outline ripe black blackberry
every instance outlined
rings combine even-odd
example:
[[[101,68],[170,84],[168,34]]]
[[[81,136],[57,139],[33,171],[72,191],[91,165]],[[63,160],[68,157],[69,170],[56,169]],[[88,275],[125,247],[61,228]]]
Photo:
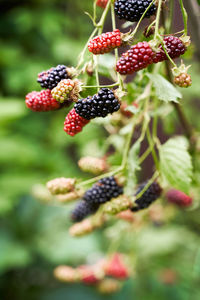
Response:
[[[77,222],[81,221],[86,217],[96,212],[99,207],[99,205],[91,203],[81,200],[81,201],[77,203],[76,207],[74,209],[71,214],[71,219],[73,222]]]
[[[113,176],[109,177],[106,177],[100,180],[95,184],[84,194],[83,199],[88,203],[101,204],[111,200],[112,198],[116,198],[117,197],[121,194],[123,193],[123,188],[120,186],[118,184]]]
[[[62,79],[66,79],[70,78],[69,73],[68,75],[67,67],[64,65],[59,65],[57,66],[52,68],[46,71],[44,71],[38,74],[38,78],[37,81],[41,86],[43,88],[52,89],[57,86],[57,85]]]
[[[89,96],[85,99],[81,99],[76,103],[74,107],[77,114],[78,114],[82,117],[88,120],[98,117],[105,117],[109,114],[118,111],[120,108],[120,104],[118,100],[119,99],[116,99],[114,94],[113,91],[107,88],[101,88],[98,93],[93,96]]]
[[[131,22],[135,22],[139,21],[143,14],[151,3],[153,1],[151,0],[119,0],[115,2],[115,12],[119,19],[124,19]],[[148,11],[147,12],[146,11],[145,18],[149,18],[151,16],[155,14],[156,10],[157,9],[155,4],[152,4]]]
[[[138,211],[146,208],[150,206],[154,201],[158,199],[161,194],[162,190],[160,186],[157,182],[153,182],[148,188],[142,195],[142,196],[135,201],[136,206],[131,209],[133,212]],[[139,186],[135,194],[136,197],[143,189],[144,189],[147,184],[147,182],[145,182]]]

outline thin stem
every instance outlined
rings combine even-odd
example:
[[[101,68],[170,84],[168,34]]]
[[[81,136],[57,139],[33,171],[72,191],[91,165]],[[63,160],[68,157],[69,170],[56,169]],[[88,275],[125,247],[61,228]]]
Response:
[[[150,186],[157,178],[159,176],[159,172],[157,171],[156,171],[148,182],[145,186],[141,191],[142,192],[138,193],[136,197],[134,199],[134,203],[135,201],[135,200],[139,199],[145,192]]]
[[[155,31],[154,35],[154,39],[156,39],[158,35],[159,31],[160,17],[161,14],[162,0],[158,0],[158,5],[156,19]]]
[[[148,156],[152,151],[153,146],[154,148],[154,143],[152,143],[152,145],[148,147],[144,153],[140,156],[139,160],[139,164],[140,166],[143,162]]]
[[[180,5],[182,13],[184,25],[184,32],[186,36],[188,32],[188,24],[187,26],[188,22],[188,16],[185,8],[183,4],[183,1],[181,0],[179,0]]]
[[[79,68],[83,62],[84,60],[84,56],[88,46],[89,41],[93,38],[96,33],[98,29],[99,28],[95,28],[91,34],[87,42],[84,47],[82,52],[80,53],[79,57],[79,61],[76,67],[76,69],[80,69]]]
[[[153,142],[149,128],[148,126],[146,133],[147,138],[149,145],[151,148],[152,156],[157,170],[159,170],[159,163],[156,152],[154,148],[154,142]]]
[[[99,90],[99,86],[100,84],[99,79],[98,66],[98,62],[99,58],[96,56],[94,57],[95,63],[95,75],[96,79],[97,93]]]
[[[132,33],[131,33],[129,37],[130,42],[131,44],[132,40],[134,37],[139,27],[147,12],[156,0],[153,0],[149,5],[141,17]]]
[[[119,84],[117,81],[116,83],[109,85],[102,85],[96,86],[98,85],[94,86],[82,86],[82,88],[111,88],[119,85]]]
[[[153,140],[154,140],[156,136],[157,138],[157,130],[158,120],[158,116],[159,115],[155,114],[153,120],[153,128],[152,132]],[[154,100],[155,105],[154,109],[156,112],[156,110],[158,106],[158,99],[156,96]]]
[[[114,4],[112,4],[111,7],[111,12],[112,26],[113,32],[116,28],[116,24],[115,15],[114,8]],[[120,74],[117,71],[117,76],[120,88],[122,90],[124,89],[123,82],[123,81]],[[117,48],[113,51],[115,51],[115,56],[116,64],[119,58],[118,49],[118,48]]]
[[[162,37],[159,37],[161,42],[162,47],[168,59],[176,69],[177,66],[169,55],[166,48],[164,43],[162,39],[160,38]]]
[[[128,136],[124,150],[122,162],[122,169],[124,170],[126,167],[128,158],[128,154],[130,147],[132,139],[133,133],[135,128],[136,122],[134,117],[133,116],[132,127],[128,135]]]
[[[91,184],[105,177],[107,177],[112,176],[120,172],[121,170],[122,172],[122,168],[120,167],[116,169],[107,173],[94,177],[88,180],[82,182],[76,185],[76,188],[79,188],[83,186]]]

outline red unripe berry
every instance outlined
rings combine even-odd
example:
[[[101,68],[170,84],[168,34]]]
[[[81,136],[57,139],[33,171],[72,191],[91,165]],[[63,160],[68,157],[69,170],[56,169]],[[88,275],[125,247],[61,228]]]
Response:
[[[145,68],[150,64],[160,62],[168,59],[163,49],[162,45],[159,46],[159,52],[154,52],[148,42],[139,42],[139,43],[131,47],[128,51],[123,54],[117,63],[116,67],[116,71],[123,75],[130,74]],[[163,42],[164,42],[167,52],[172,59],[178,58],[179,56],[184,54],[186,50],[186,47],[182,41],[177,37],[173,36],[169,36],[164,38]]]
[[[96,3],[96,5],[102,8],[105,8],[108,2],[108,0],[97,0]]]
[[[34,91],[26,95],[26,99],[25,100],[26,106],[32,110],[32,111],[36,111],[40,112],[49,111],[55,110],[60,108],[60,103],[55,100],[52,96],[51,94],[51,90],[47,89],[48,90],[43,90],[39,92]]]
[[[181,207],[187,207],[191,205],[192,205],[193,199],[181,191],[175,189],[171,189],[166,193],[166,197],[168,201],[169,202]]]
[[[106,263],[104,269],[105,267],[105,273],[108,277],[109,276],[120,279],[127,279],[129,276],[129,272],[123,261],[121,256],[119,253],[115,253],[111,259]]]
[[[74,107],[67,115],[64,124],[64,130],[68,135],[73,136],[82,131],[82,129],[85,125],[89,123],[89,120],[87,120],[80,116],[76,113]]]
[[[121,40],[121,34],[119,30],[117,29],[112,32],[110,32],[104,33],[98,36],[97,36],[91,40],[90,41],[88,45],[88,47],[89,51],[96,55],[97,54],[104,54],[110,52],[114,49],[121,46],[122,41]]]
[[[130,74],[145,68],[150,64],[153,63],[153,59],[154,53],[149,44],[145,41],[146,42],[140,42],[137,44],[131,47],[128,51],[124,53],[117,63],[116,67],[116,71],[123,75]]]
[[[95,268],[92,267],[94,266],[90,266],[84,265],[82,267],[81,265],[78,269],[79,272],[81,277],[81,281],[86,284],[91,285],[95,284],[100,280],[95,273]]]

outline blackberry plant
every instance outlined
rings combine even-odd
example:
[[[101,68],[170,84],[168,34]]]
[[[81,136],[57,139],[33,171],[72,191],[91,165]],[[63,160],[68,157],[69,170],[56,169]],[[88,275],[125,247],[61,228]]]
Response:
[[[71,214],[71,220],[76,223],[70,227],[70,235],[77,236],[87,234],[103,226],[108,226],[111,219],[114,228],[116,219],[125,220],[132,224],[124,229],[119,229],[119,242],[115,240],[111,246],[120,244],[120,237],[125,236],[129,238],[133,230],[132,222],[136,222],[137,229],[144,228],[149,215],[155,224],[158,220],[152,212],[157,205],[159,211],[165,211],[165,206],[157,199],[162,199],[166,190],[172,190],[165,195],[169,203],[173,202],[179,207],[185,208],[192,205],[191,189],[193,188],[193,169],[191,154],[195,155],[197,147],[197,135],[187,119],[184,110],[184,100],[180,91],[175,87],[174,82],[180,87],[191,86],[191,78],[187,71],[189,67],[174,61],[184,55],[190,45],[190,39],[187,26],[187,14],[182,0],[179,0],[184,26],[183,30],[175,33],[171,28],[174,3],[169,6],[168,2],[161,0],[153,1],[149,0],[143,1],[136,0],[100,1],[94,0],[93,5],[93,15],[89,14],[95,27],[78,58],[78,63],[73,72],[77,76],[73,81],[68,67],[61,65],[39,74],[38,81],[46,91],[32,92],[26,96],[26,106],[35,111],[41,111],[54,110],[65,107],[66,101],[73,106],[67,114],[64,124],[64,130],[69,136],[63,135],[67,142],[72,137],[79,133],[81,138],[85,139],[91,125],[103,127],[107,137],[102,143],[96,142],[99,137],[95,136],[96,141],[91,146],[90,153],[84,158],[80,158],[78,164],[82,171],[97,175],[86,180],[76,179],[68,192],[62,186],[63,178],[56,180],[56,192],[53,184],[52,200],[60,202],[58,199],[79,200]],[[158,129],[158,125],[167,118],[171,118],[171,113],[174,108],[183,131],[182,136],[174,136],[168,139],[165,143],[161,143]],[[118,278],[127,278],[129,273],[125,268],[116,269],[112,266],[106,274]],[[116,28],[115,15],[121,19],[137,23],[130,27],[128,32],[125,28],[131,24]],[[103,277],[97,280],[96,274],[90,272],[85,275],[85,282],[98,283]],[[144,18],[148,18],[148,25],[145,29],[145,37],[151,31],[151,39],[147,40],[140,34]],[[112,29],[103,33],[105,22],[109,17],[111,12]],[[100,19],[97,12],[96,6],[104,7]],[[151,157],[153,162],[151,168],[146,163],[147,157]],[[151,172],[150,178],[142,184],[138,186],[139,181],[148,177]],[[66,268],[66,278],[71,275],[71,269]],[[116,235],[110,228],[107,234],[112,237]],[[85,140],[84,154],[90,148]],[[119,53],[119,48],[125,45],[130,48],[125,51],[121,48]],[[106,54],[114,49],[114,55]],[[158,223],[162,223],[162,213]],[[134,73],[135,76],[126,76]]]

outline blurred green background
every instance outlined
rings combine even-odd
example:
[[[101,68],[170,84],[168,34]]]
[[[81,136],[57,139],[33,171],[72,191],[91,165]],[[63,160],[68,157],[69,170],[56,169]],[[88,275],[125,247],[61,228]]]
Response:
[[[99,294],[92,288],[81,285],[68,285],[60,283],[54,279],[52,274],[53,268],[59,264],[69,264],[75,266],[88,260],[92,261],[104,254],[108,248],[110,236],[126,229],[124,223],[117,222],[117,229],[102,230],[87,237],[76,239],[69,236],[68,231],[69,223],[68,216],[73,204],[63,207],[47,205],[31,196],[31,189],[38,189],[37,184],[45,184],[47,180],[60,176],[84,178],[85,174],[78,169],[76,161],[83,155],[103,153],[104,131],[100,126],[93,124],[87,126],[87,135],[83,132],[72,139],[62,129],[67,110],[42,114],[29,111],[25,108],[24,97],[28,92],[39,89],[36,79],[37,73],[58,64],[76,65],[77,57],[87,40],[92,28],[89,18],[82,11],[92,11],[92,1],[70,0],[40,0],[18,1],[0,0],[0,7],[0,134],[0,166],[1,170],[0,189],[0,300],[25,300],[108,299]],[[120,250],[129,253],[138,253],[137,268],[138,275],[135,280],[129,280],[118,294],[112,295],[109,299],[171,299],[175,300],[186,299],[194,291],[192,299],[200,299],[200,292],[197,287],[200,281],[199,229],[200,224],[198,211],[179,214],[173,224],[158,228],[152,223],[139,234],[125,235],[121,242]],[[193,116],[192,123],[199,128],[198,111],[191,109],[193,103],[196,107],[195,99],[199,96],[199,67],[197,63],[193,71],[193,87],[184,93],[188,116]],[[176,269],[178,276],[177,283],[170,285],[162,282],[159,275],[162,269]],[[175,115],[165,125],[168,134],[174,130]]]

